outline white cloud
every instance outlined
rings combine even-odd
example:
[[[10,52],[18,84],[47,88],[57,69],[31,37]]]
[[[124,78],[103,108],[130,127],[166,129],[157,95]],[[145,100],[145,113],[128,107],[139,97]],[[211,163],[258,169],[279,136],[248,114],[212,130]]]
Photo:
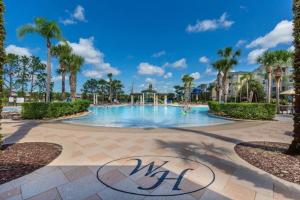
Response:
[[[177,68],[186,68],[187,67],[187,63],[185,58],[181,58],[183,59],[180,59],[171,64],[172,67]]]
[[[248,54],[247,61],[248,59],[248,64],[255,64],[257,62],[257,58],[261,55],[266,51],[268,50],[265,48],[261,48],[263,49],[256,49],[252,51]]]
[[[167,72],[164,76],[165,79],[171,78],[173,75],[171,72]]]
[[[264,36],[259,37],[246,46],[248,48],[252,48],[256,47],[263,48],[271,48],[275,47],[280,44],[290,44],[293,40],[292,31],[293,33],[293,25],[292,21],[284,20],[280,22],[279,22],[272,31],[268,33]]]
[[[77,5],[77,7],[75,9],[73,14],[72,15],[73,17],[79,21],[85,21],[85,10],[81,5]]]
[[[292,47],[291,45],[288,49],[288,51],[293,52],[294,52],[295,48],[293,44]]]
[[[149,77],[145,79],[145,82],[148,83],[155,84],[157,82],[156,79],[152,78],[149,78]]]
[[[235,46],[237,47],[244,46],[242,45],[246,44],[247,41],[246,40],[242,40],[242,39],[238,41]]]
[[[29,50],[29,49],[23,47],[19,47],[15,45],[8,45],[5,49],[6,53],[8,53],[15,54],[21,56],[30,56],[32,55]]]
[[[162,56],[166,54],[166,51],[164,50],[157,52],[152,55],[152,57],[153,57],[157,58]]]
[[[190,76],[194,78],[194,80],[196,80],[200,79],[200,73],[198,72],[193,72],[195,73],[191,73]]]
[[[95,38],[91,37],[89,38],[81,38],[79,39],[79,43],[74,43],[68,42],[68,43],[72,48],[74,53],[83,57],[84,57],[86,63],[88,64],[92,64],[99,73],[113,73],[113,75],[117,75],[121,72],[116,68],[110,65],[110,63],[106,63],[104,60],[104,55],[101,51],[96,48],[95,48],[93,43],[94,39]]]
[[[205,56],[203,56],[199,58],[199,62],[202,63],[208,63],[209,61],[209,59]]]
[[[62,24],[66,25],[77,24],[75,23],[77,22],[72,19],[61,19],[60,21]]]
[[[57,81],[61,81],[62,80],[62,76],[60,75],[56,76],[54,76],[52,77],[52,81],[57,82]],[[65,80],[68,80],[69,79],[67,75],[65,78]]]
[[[138,69],[138,73],[144,75],[157,75],[162,76],[164,73],[164,69],[158,66],[153,65],[146,62],[143,62],[139,64]]]
[[[209,66],[208,65],[205,71],[205,74],[209,76],[213,75],[217,75],[217,72],[213,70],[213,68]]]
[[[94,78],[102,78],[103,77],[103,73],[99,72],[101,71],[93,70],[85,70],[84,69],[83,74],[85,77]]]
[[[63,19],[60,20],[61,23],[65,25],[77,24],[75,23],[80,22],[85,22],[87,21],[85,17],[85,10],[81,5],[77,5],[74,11],[73,12],[72,14],[71,12],[69,18]]]
[[[224,29],[231,27],[234,23],[234,21],[227,20],[228,16],[226,12],[222,14],[222,16],[218,19],[206,19],[201,21],[197,20],[196,24],[192,25],[188,25],[188,26],[186,29],[186,31],[190,33],[195,32],[199,32],[210,31],[222,28],[226,28]]]

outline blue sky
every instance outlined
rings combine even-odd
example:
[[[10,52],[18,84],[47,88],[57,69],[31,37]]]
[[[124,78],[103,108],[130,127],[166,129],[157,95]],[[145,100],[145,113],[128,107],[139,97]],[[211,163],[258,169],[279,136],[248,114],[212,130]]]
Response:
[[[174,85],[181,83],[181,75],[186,74],[194,75],[196,84],[211,82],[216,76],[209,64],[217,58],[216,53],[218,49],[228,46],[242,49],[242,54],[239,65],[235,67],[234,71],[245,70],[251,70],[258,66],[253,62],[258,55],[269,49],[290,49],[292,39],[292,0],[237,0],[233,1],[223,0],[191,0],[187,1],[179,0],[153,0],[149,1],[133,0],[122,1],[118,0],[28,0],[24,1],[16,0],[5,0],[6,12],[5,16],[7,33],[5,46],[7,51],[13,53],[39,56],[42,60],[46,60],[46,53],[45,42],[38,35],[33,35],[20,39],[16,35],[16,29],[22,25],[32,22],[34,17],[41,16],[58,22],[63,32],[63,36],[67,39],[76,53],[82,55],[85,59],[85,64],[78,76],[78,93],[85,81],[90,78],[106,78],[106,73],[111,72],[115,74],[115,78],[120,79],[124,82],[126,91],[130,90],[132,82],[134,82],[134,90],[138,91],[146,87],[148,82],[152,82],[159,91],[171,91]],[[58,66],[57,61],[52,58],[53,68],[53,79],[55,83],[55,90],[60,91],[60,78],[55,72]],[[58,41],[53,41],[55,45]]]

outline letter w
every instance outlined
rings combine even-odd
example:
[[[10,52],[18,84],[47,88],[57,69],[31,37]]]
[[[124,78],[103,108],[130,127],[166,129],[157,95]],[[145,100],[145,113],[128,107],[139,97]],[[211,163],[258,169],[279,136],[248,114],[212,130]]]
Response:
[[[147,176],[151,174],[169,162],[170,161],[164,161],[163,164],[159,165],[160,166],[155,167],[155,165],[154,161],[142,167],[141,168],[142,162],[142,160],[140,159],[133,159],[131,160],[136,160],[137,162],[137,164],[133,171],[130,174],[130,176],[142,170],[147,167],[148,167],[147,173],[144,175]]]

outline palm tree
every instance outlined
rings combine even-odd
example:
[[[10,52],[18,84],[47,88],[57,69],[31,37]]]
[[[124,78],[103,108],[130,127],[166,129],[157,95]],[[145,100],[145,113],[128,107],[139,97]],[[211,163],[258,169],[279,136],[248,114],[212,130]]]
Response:
[[[293,58],[293,56],[291,52],[286,50],[278,50],[272,52],[274,56],[276,65],[277,66],[275,70],[274,69],[275,74],[276,88],[276,97],[277,112],[278,114],[280,110],[279,107],[280,84],[282,79],[282,68],[285,68],[291,65]]]
[[[3,106],[2,108],[3,88],[3,66],[5,62],[5,54],[4,45],[5,35],[4,18],[3,20],[4,12],[5,9],[3,1],[0,1],[0,120]],[[0,147],[2,144],[2,135],[0,132]],[[0,131],[1,129],[1,122],[0,124]]]
[[[44,18],[38,17],[34,19],[34,24],[30,24],[24,25],[17,30],[19,37],[23,37],[27,34],[32,33],[36,33],[43,37],[45,39],[47,48],[47,80],[46,97],[46,101],[50,103],[50,95],[51,75],[51,48],[52,44],[51,41],[52,39],[63,40],[62,38],[61,31],[59,27],[55,21],[49,21]]]
[[[249,100],[249,81],[252,80],[253,74],[249,72],[249,73],[244,74],[241,78],[240,80],[242,81],[245,80],[246,86],[246,94],[248,102]]]
[[[226,104],[227,100],[229,87],[228,78],[228,73],[232,70],[234,66],[238,64],[238,58],[241,54],[241,51],[239,50],[234,51],[233,48],[229,47],[225,47],[227,48],[221,49],[218,51],[218,55],[221,57],[221,61],[222,61],[224,65],[223,68],[223,72],[224,74],[222,84],[223,85],[224,101]]]
[[[204,95],[204,102],[206,102],[206,98],[207,88],[207,84],[200,84],[200,87],[201,91]]]
[[[59,61],[60,68],[58,71],[61,75],[62,80],[62,84],[61,93],[63,101],[65,98],[65,85],[66,69],[66,57],[71,53],[72,49],[68,44],[60,44],[56,46],[53,46],[51,49],[51,53],[52,55],[57,57]]]
[[[81,67],[82,66],[84,62],[84,58],[80,56],[73,54],[71,54],[65,58],[66,65],[67,67],[67,71],[68,71],[70,75],[69,78],[70,90],[71,98],[74,99],[76,98],[76,94],[77,78],[77,72],[79,72]]]
[[[213,68],[218,71],[217,78],[217,80],[216,89],[218,102],[221,103],[222,99],[223,90],[222,83],[224,66],[224,61],[220,60],[213,62],[212,64]]]
[[[190,102],[190,96],[192,83],[194,79],[194,78],[188,75],[184,75],[182,78],[183,84],[184,82],[185,94],[185,100],[186,104],[188,102]]]
[[[121,92],[122,94],[122,88],[124,87],[121,81],[119,80],[113,80],[112,83],[112,88],[113,92],[115,95],[115,99],[118,100],[118,96]]]
[[[265,67],[268,79],[268,83],[267,98],[267,103],[269,103],[271,102],[271,98],[272,80],[272,69],[275,63],[275,61],[274,54],[273,54],[269,51],[267,51],[262,55],[257,58],[257,62]]]
[[[114,74],[111,73],[107,74],[107,75],[109,79],[109,100],[112,104],[112,79],[113,75]]]
[[[294,123],[294,138],[288,149],[287,153],[292,154],[300,154],[300,4],[299,0],[295,0],[293,1],[294,25],[293,31],[294,41],[294,47],[295,47],[293,63],[294,70],[294,74],[295,98],[295,102]]]

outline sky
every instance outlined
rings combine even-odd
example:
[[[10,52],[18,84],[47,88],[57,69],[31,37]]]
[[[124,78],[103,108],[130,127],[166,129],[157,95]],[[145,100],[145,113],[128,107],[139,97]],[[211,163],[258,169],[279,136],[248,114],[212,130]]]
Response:
[[[39,35],[28,35],[21,39],[17,37],[16,31],[20,26],[33,22],[34,17],[44,17],[50,20],[56,20],[61,29],[63,34],[75,53],[85,57],[85,63],[78,74],[78,85],[77,92],[79,93],[84,82],[90,78],[107,79],[107,73],[113,73],[115,78],[121,80],[124,84],[126,92],[130,92],[132,85],[136,93],[152,83],[157,90],[163,92],[172,92],[174,85],[181,84],[181,78],[183,74],[189,74],[195,78],[195,85],[202,83],[209,83],[215,79],[216,73],[211,67],[211,63],[217,59],[217,50],[230,46],[236,49],[241,49],[242,53],[238,65],[234,67],[233,71],[251,71],[257,67],[256,58],[267,50],[282,49],[292,49],[292,0],[208,0],[153,0],[149,1],[143,0],[50,0],[4,0],[6,7],[5,19],[7,35],[5,44],[6,52],[22,55],[35,55],[46,61],[46,47],[45,42]],[[61,91],[61,77],[55,72],[58,67],[57,59],[52,58],[52,77],[56,91]],[[58,41],[52,40],[53,44],[58,44]]]

